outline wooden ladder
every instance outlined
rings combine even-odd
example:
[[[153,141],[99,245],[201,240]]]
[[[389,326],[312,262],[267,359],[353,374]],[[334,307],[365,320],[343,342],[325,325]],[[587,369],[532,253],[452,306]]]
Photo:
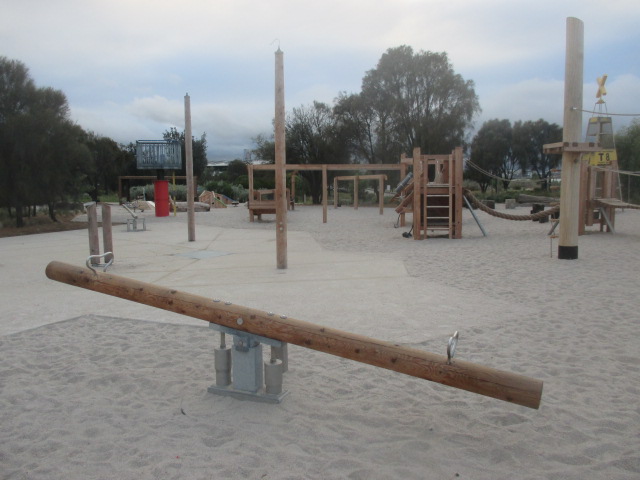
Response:
[[[424,198],[423,209],[423,221],[425,237],[428,235],[427,231],[447,231],[449,239],[453,238],[454,233],[453,214],[453,182],[441,183],[440,176],[443,168],[445,167],[444,162],[446,162],[447,171],[451,173],[451,156],[448,159],[436,164],[436,168],[441,170],[436,172],[434,183],[429,184],[427,177],[423,185]]]

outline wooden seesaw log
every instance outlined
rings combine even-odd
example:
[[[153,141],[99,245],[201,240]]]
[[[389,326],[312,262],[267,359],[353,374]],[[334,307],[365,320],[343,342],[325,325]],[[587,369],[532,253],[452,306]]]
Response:
[[[368,364],[535,409],[539,408],[543,385],[543,381],[459,360],[449,362],[447,357],[362,336],[271,313],[245,307],[107,273],[96,272],[86,268],[53,261],[46,268],[46,277],[60,282],[174,312],[238,330],[278,340]]]

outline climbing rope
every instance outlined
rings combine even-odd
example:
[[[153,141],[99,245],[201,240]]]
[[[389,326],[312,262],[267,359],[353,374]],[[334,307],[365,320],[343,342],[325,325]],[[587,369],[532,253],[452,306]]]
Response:
[[[467,189],[463,189],[464,195],[469,199],[473,206],[481,210],[490,215],[507,220],[520,221],[536,221],[559,212],[560,208],[558,205],[551,208],[534,214],[526,215],[512,215],[499,212],[486,206]]]

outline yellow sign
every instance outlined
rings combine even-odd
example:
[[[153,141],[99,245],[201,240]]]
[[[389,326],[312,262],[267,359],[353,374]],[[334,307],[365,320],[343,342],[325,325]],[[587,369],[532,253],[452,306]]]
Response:
[[[603,98],[607,93],[605,86],[606,81],[609,75],[605,74],[601,77],[598,77],[597,80],[598,86],[598,90],[596,94],[596,98],[598,98],[597,104],[601,104],[605,102]]]
[[[614,162],[618,163],[617,162],[617,155],[616,150],[602,150],[604,151],[585,153],[582,155],[582,159],[588,162],[589,165],[594,166],[601,166],[610,165]]]

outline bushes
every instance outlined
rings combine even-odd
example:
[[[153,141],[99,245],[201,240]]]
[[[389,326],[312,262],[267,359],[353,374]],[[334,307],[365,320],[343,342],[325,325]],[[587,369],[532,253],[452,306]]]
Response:
[[[205,188],[210,191],[224,195],[230,198],[239,202],[246,202],[248,198],[248,190],[241,185],[234,185],[230,183],[223,180],[216,180],[208,182],[205,186]]]
[[[151,201],[155,201],[154,192],[154,184],[148,184],[143,186],[135,186],[130,188],[130,194],[132,199],[144,198],[146,200]],[[172,183],[169,183],[169,195],[176,201],[187,201],[187,189],[186,185],[182,184],[173,185]]]
[[[134,199],[143,198],[150,201],[155,201],[154,194],[154,184],[148,184],[143,186],[135,186],[130,188],[130,198]],[[176,201],[183,202],[187,201],[187,186],[184,184],[179,184],[173,185],[170,181],[169,186],[169,196]],[[196,190],[195,194],[196,198],[204,191],[204,188],[200,186],[196,186]]]

